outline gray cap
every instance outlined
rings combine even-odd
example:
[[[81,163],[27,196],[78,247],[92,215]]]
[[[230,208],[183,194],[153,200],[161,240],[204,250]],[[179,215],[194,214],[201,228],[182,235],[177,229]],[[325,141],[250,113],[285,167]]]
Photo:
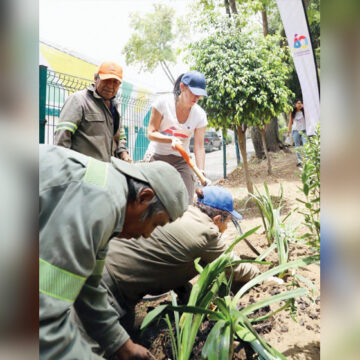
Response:
[[[113,157],[112,156],[111,161],[115,168],[126,175],[149,184],[165,208],[172,222],[173,221],[182,215],[188,209],[188,193],[180,174],[174,167],[163,161],[156,161],[148,163],[131,164]]]

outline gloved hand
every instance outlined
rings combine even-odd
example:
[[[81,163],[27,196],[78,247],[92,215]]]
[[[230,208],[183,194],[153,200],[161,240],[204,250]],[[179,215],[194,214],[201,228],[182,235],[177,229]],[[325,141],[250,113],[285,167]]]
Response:
[[[203,170],[201,170],[202,175],[205,177],[205,184],[202,185],[205,186],[211,185],[212,181],[210,179],[206,178],[205,171]]]
[[[171,146],[173,150],[176,150],[175,146],[177,143],[182,146],[183,146],[183,142],[178,138],[174,136],[173,138],[172,136],[172,139]]]

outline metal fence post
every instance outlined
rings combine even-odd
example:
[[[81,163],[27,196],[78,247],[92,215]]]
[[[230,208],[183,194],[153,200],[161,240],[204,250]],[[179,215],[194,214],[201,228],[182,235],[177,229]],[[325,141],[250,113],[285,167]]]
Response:
[[[241,158],[239,148],[238,139],[236,130],[234,130],[235,146],[237,160],[237,164],[238,166],[241,162]]]
[[[46,113],[46,99],[47,77],[47,67],[43,65],[40,65],[39,68],[39,143],[45,143],[45,127],[46,121],[45,117]]]
[[[224,128],[222,131],[223,150],[223,174],[224,180],[226,177],[226,131]]]

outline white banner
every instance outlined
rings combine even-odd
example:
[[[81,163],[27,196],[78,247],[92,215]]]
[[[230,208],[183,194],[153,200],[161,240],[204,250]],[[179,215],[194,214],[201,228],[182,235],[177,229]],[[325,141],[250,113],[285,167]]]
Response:
[[[306,121],[306,129],[307,135],[312,135],[315,133],[316,125],[320,120],[320,104],[318,84],[315,64],[312,46],[311,42],[303,5],[301,0],[277,0],[278,7],[289,45],[301,87]]]

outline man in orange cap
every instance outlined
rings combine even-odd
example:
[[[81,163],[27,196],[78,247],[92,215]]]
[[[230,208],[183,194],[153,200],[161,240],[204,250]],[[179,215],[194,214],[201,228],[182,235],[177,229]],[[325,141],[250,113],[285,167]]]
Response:
[[[97,72],[94,77],[95,83],[90,85],[88,89],[82,90],[75,93],[68,97],[61,111],[55,132],[55,145],[66,147],[103,161],[109,162],[112,155],[122,160],[132,162],[126,146],[126,135],[121,123],[120,109],[120,105],[115,99],[123,78],[123,71],[121,66],[113,62],[104,62],[99,67]]]

